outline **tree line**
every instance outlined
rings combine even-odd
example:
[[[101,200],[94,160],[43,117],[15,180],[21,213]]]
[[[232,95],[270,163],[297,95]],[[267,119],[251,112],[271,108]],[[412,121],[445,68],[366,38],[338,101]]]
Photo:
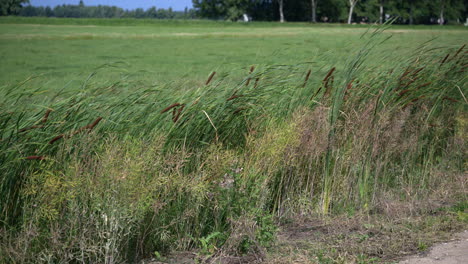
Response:
[[[244,14],[249,15],[254,20],[281,21],[337,22],[358,23],[371,23],[378,22],[382,23],[395,17],[396,23],[405,24],[427,24],[464,23],[467,17],[467,11],[468,1],[464,0],[192,0],[198,15],[205,18],[217,19],[236,20]]]
[[[28,5],[29,1],[13,0],[1,0],[0,9],[0,15],[16,15],[30,17],[34,16],[47,17],[76,18],[131,18],[164,19],[193,19],[198,18],[195,10],[186,8],[184,11],[175,11],[170,8],[166,9],[158,8],[154,6],[147,9],[139,8],[131,10],[126,10],[122,8],[115,6],[100,5],[96,6],[86,6],[84,1],[79,1],[79,5],[66,4],[49,7],[36,6]]]
[[[468,1],[464,0],[192,0],[194,9],[187,8],[183,11],[174,11],[170,9],[159,9],[154,6],[146,10],[139,8],[132,10],[125,10],[119,7],[102,5],[96,6],[86,6],[82,0],[78,5],[60,5],[53,7],[37,7],[28,5],[29,0],[1,0],[0,5],[0,15],[40,16],[45,17],[102,18],[145,18],[168,19],[210,19],[235,21],[243,18],[244,14],[256,21],[299,21],[345,23],[383,23],[390,19],[395,19],[395,23],[404,24],[429,24],[464,23],[468,16]]]

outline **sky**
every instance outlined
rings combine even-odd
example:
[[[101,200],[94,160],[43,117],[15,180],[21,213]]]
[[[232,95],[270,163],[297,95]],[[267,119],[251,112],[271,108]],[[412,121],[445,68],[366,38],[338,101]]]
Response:
[[[120,7],[124,9],[131,9],[142,8],[146,9],[150,7],[155,6],[158,8],[162,8],[166,9],[170,7],[176,11],[183,11],[185,7],[192,8],[192,0],[83,0],[85,5],[105,5],[116,6]],[[47,6],[54,7],[58,5],[67,4],[78,4],[80,0],[30,0],[30,4],[34,6]]]

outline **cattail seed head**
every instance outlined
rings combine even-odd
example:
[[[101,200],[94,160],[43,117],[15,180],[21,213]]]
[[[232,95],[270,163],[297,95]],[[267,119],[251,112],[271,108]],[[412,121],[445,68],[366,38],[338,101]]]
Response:
[[[37,128],[41,128],[45,126],[42,125],[32,125],[34,126],[27,127],[19,130],[18,132],[20,133],[25,132],[29,130],[31,130]]]
[[[330,77],[336,69],[334,66],[328,73],[323,80],[323,82],[326,82]]]
[[[303,87],[305,87],[309,79],[311,74],[311,70],[309,69],[306,75],[303,85]]]
[[[51,109],[48,109],[45,114],[41,122],[44,123],[46,123],[48,119],[49,115],[52,111]]]
[[[91,130],[102,120],[102,117],[98,117],[95,121],[87,126],[88,129]]]
[[[259,80],[259,78],[256,78],[254,86],[254,89],[257,88]]]
[[[413,72],[412,74],[413,78],[415,76],[425,68],[426,67],[422,67],[418,69]]]
[[[465,47],[467,45],[465,44],[463,45],[462,45],[452,58],[452,59],[458,56]]]
[[[175,124],[178,120],[182,112],[185,107],[185,104],[182,104],[180,108],[178,109],[176,114],[173,117],[173,121]],[[174,109],[175,111],[175,108]]]
[[[399,79],[400,81],[406,77],[410,72],[411,70],[408,68],[400,77]]]
[[[29,157],[25,157],[24,159],[29,160],[43,160],[46,158],[43,156],[27,156]]]
[[[226,101],[230,101],[237,98],[245,96],[243,95],[237,95],[235,94],[233,95],[226,100]]]
[[[49,141],[49,144],[52,144],[60,139],[64,137],[64,134],[57,136],[53,138],[53,139]]]
[[[167,107],[161,111],[161,114],[166,112],[173,108],[182,105],[179,103],[175,103]]]
[[[444,64],[446,62],[450,55],[450,53],[448,53],[441,62],[440,65]]]
[[[417,87],[416,88],[415,90],[425,87],[431,84],[433,82],[427,82],[423,84],[422,84]]]
[[[254,71],[255,67],[255,66],[252,65],[250,68],[249,73],[250,74]],[[245,86],[248,86],[250,83],[251,78],[249,77],[246,82]]]
[[[400,92],[399,93],[400,98],[402,96],[410,91],[410,89],[405,89],[407,90],[404,90]]]
[[[448,98],[447,96],[443,98],[443,100],[447,100],[452,102],[455,103],[459,102],[459,100],[449,97]]]
[[[205,84],[205,85],[209,85],[209,84],[213,78],[216,73],[217,72],[213,71],[208,78]]]

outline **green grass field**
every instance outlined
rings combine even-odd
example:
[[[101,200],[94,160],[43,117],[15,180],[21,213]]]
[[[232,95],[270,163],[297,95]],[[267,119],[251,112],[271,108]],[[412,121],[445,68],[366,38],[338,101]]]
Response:
[[[38,83],[46,81],[49,86],[59,88],[71,80],[82,80],[96,68],[107,63],[124,62],[126,71],[141,74],[141,79],[150,83],[185,79],[201,81],[213,70],[230,72],[245,69],[252,65],[314,63],[314,71],[335,66],[340,67],[363,42],[359,37],[369,29],[361,26],[342,26],[336,25],[320,26],[301,23],[289,23],[280,26],[275,23],[256,23],[248,24],[200,21],[195,23],[165,21],[136,24],[139,20],[128,20],[129,27],[115,19],[106,26],[101,20],[20,19],[2,18],[0,22],[0,56],[1,60],[0,85],[13,84],[32,76],[45,75]],[[379,47],[388,56],[391,51],[396,55],[406,54],[424,42],[434,39],[434,46],[448,48],[452,48],[466,41],[468,32],[463,26],[444,29],[437,27],[416,27],[409,29],[400,26],[386,32],[393,37]],[[383,55],[376,54],[376,63],[381,63],[379,56]],[[73,21],[79,21],[86,25],[74,25]],[[108,75],[100,75],[103,80],[110,79]]]
[[[303,23],[236,23],[201,21],[182,21],[16,18],[0,17],[0,263],[137,263],[151,258],[171,263],[189,255],[193,264],[216,260],[220,263],[247,262],[262,259],[267,263],[371,263],[393,261],[403,254],[420,251],[467,225],[466,157],[468,128],[467,105],[467,30],[462,27],[434,27],[314,25]]]

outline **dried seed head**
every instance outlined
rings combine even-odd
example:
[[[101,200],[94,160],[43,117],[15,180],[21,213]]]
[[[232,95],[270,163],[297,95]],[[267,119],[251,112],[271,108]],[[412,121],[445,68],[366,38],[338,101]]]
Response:
[[[49,115],[52,111],[51,109],[48,109],[45,114],[42,120],[42,124],[43,123],[47,122]]]
[[[433,82],[429,82],[422,84],[417,87],[416,88],[415,90],[425,87],[431,84]]]
[[[305,87],[309,79],[311,74],[311,70],[309,69],[306,75],[303,85],[303,87]]]
[[[239,95],[233,94],[233,95],[226,100],[226,101],[230,101],[237,98],[245,96],[243,95]]]
[[[426,67],[422,67],[416,70],[412,73],[412,76],[415,76],[425,68]]]
[[[460,102],[458,100],[450,97],[448,97],[447,96],[443,98],[443,100],[447,100],[455,103]]]
[[[254,89],[257,88],[259,80],[259,78],[256,78],[254,86]]]
[[[53,138],[53,139],[49,141],[49,144],[52,144],[60,139],[64,137],[64,134],[57,136]]]
[[[27,127],[19,130],[18,132],[20,133],[30,130],[37,128],[41,128],[45,126],[42,125],[32,125],[34,126]]]
[[[457,50],[457,51],[453,57],[452,58],[452,59],[458,56],[465,47],[467,45],[465,44],[461,46],[459,50]]]
[[[334,66],[328,73],[323,80],[323,82],[326,82],[330,77],[336,69]]]
[[[43,156],[27,156],[29,157],[25,157],[24,159],[29,160],[43,160],[46,158]]]
[[[175,103],[167,107],[161,111],[161,114],[166,112],[173,108],[178,106],[182,104],[179,103]]]
[[[405,89],[407,90],[404,90],[400,92],[399,93],[400,98],[402,96],[410,91],[410,89]]]
[[[175,115],[174,117],[173,115],[173,121],[175,124],[178,120],[182,112],[185,107],[185,104],[182,104],[180,108],[178,109],[176,114]],[[175,108],[174,109],[175,111]]]
[[[410,72],[411,70],[408,68],[400,77],[399,79],[400,81],[406,77]]]
[[[440,65],[444,64],[446,62],[450,55],[450,53],[448,53],[441,62]]]
[[[213,78],[216,73],[217,72],[213,71],[208,78],[205,84],[205,85],[209,85],[209,84]]]
[[[88,129],[91,130],[102,120],[102,117],[98,117],[95,121],[87,126]]]

